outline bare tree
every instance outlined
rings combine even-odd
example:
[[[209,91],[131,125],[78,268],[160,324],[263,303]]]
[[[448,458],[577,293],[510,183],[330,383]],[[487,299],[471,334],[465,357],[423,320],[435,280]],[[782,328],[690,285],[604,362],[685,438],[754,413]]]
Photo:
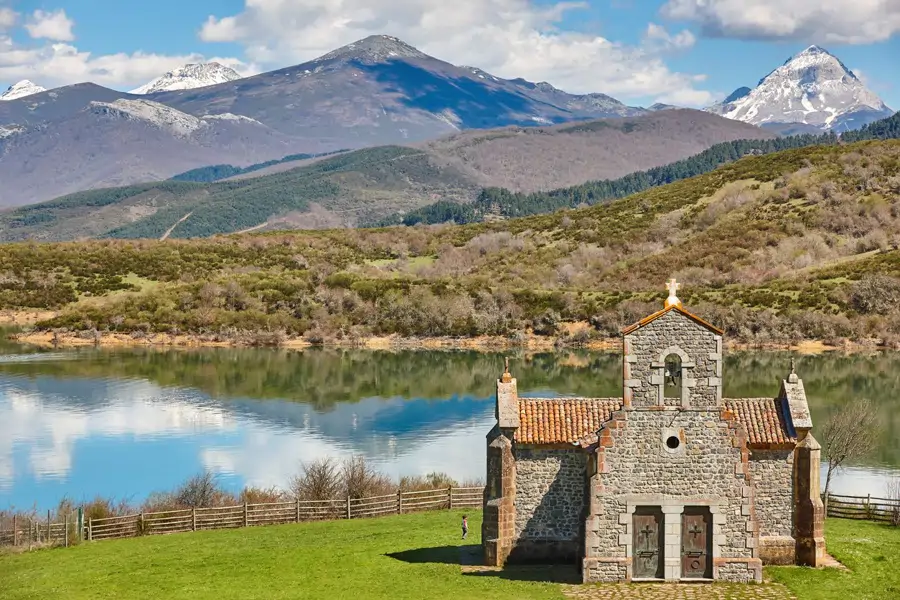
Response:
[[[396,488],[388,477],[372,468],[363,455],[356,455],[344,459],[341,470],[343,478],[344,494],[352,498],[362,498],[367,496],[388,493]]]
[[[822,452],[828,463],[824,492],[827,500],[833,475],[844,467],[845,463],[864,457],[873,451],[878,441],[880,426],[876,409],[872,402],[865,400],[851,400],[844,405],[826,421],[821,433]]]
[[[308,463],[302,463],[302,473],[293,477],[290,483],[290,488],[295,497],[304,500],[331,500],[339,497],[342,490],[340,473],[338,464],[333,458],[321,458]]]
[[[176,503],[180,506],[192,508],[207,508],[215,505],[217,500],[224,494],[217,484],[217,477],[211,472],[207,470],[199,474],[192,477],[186,482],[176,491],[175,496]]]
[[[895,476],[887,485],[887,498],[892,501],[889,507],[890,512],[891,524],[900,527],[900,476]]]

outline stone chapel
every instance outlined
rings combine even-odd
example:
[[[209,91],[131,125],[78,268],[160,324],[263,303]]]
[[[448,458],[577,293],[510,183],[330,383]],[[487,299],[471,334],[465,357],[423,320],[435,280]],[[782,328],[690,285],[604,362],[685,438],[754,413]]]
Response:
[[[820,446],[814,438],[804,387],[793,366],[774,398],[723,398],[723,331],[685,310],[675,294],[679,285],[672,279],[663,309],[622,330],[623,394],[621,398],[518,398],[516,381],[507,367],[496,385],[496,424],[487,436],[487,468],[482,535],[485,564],[492,566],[517,563],[578,563],[584,582],[725,580],[739,582],[762,581],[762,564],[820,565],[824,557],[823,507],[819,494]]]

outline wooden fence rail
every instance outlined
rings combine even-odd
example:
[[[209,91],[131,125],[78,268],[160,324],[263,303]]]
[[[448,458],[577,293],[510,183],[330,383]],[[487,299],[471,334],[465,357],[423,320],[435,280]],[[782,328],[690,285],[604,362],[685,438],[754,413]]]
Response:
[[[829,494],[823,501],[826,507],[826,516],[840,518],[867,520],[889,523],[900,526],[900,499],[879,498],[868,496],[852,496]]]
[[[13,522],[9,530],[4,529],[6,522],[0,523],[0,545],[26,545],[35,544],[68,545],[77,539],[91,541],[203,530],[272,525],[308,521],[364,518],[428,510],[478,508],[482,506],[483,487],[449,488],[396,493],[366,498],[350,498],[316,501],[299,500],[271,503],[246,504],[231,506],[150,512],[96,519],[85,518],[84,527],[79,539],[75,517],[67,515],[65,522],[52,523],[49,516],[42,524],[35,519]]]

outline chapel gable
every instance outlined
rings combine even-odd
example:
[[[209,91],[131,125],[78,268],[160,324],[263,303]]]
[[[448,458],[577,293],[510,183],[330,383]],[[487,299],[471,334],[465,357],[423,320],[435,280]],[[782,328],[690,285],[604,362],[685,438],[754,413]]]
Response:
[[[624,377],[624,404],[626,408],[646,408],[667,406],[687,408],[709,408],[722,405],[722,331],[684,309],[676,294],[679,284],[673,279],[668,283],[669,295],[662,310],[643,319],[623,331]]]

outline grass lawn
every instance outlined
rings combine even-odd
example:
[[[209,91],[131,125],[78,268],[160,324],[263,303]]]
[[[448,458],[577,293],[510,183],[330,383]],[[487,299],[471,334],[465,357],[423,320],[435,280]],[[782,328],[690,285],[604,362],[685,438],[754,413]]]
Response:
[[[880,524],[842,519],[826,519],[826,545],[829,553],[847,567],[849,571],[834,569],[816,570],[793,567],[766,567],[766,575],[773,580],[785,584],[799,599],[822,600],[885,600],[900,599],[900,529]]]
[[[134,599],[155,598],[199,600],[256,599],[400,599],[473,598],[563,599],[563,589],[559,584],[516,580],[504,576],[462,574],[459,564],[461,546],[480,545],[480,512],[471,512],[469,541],[459,540],[457,512],[436,512],[354,521],[341,521],[180,534],[84,544],[78,547],[17,554],[0,554],[0,600],[65,598],[74,600],[99,598]],[[828,519],[826,529],[829,551],[851,570],[767,567],[766,578],[785,584],[800,600],[889,600],[900,596],[900,529],[865,522]]]
[[[315,599],[342,600],[450,598],[455,599],[513,598],[518,599],[563,599],[557,584],[505,580],[498,577],[462,576],[459,564],[461,537],[459,526],[460,513],[432,512],[353,521],[340,521],[201,532],[97,542],[76,547],[0,556],[0,600],[63,598],[67,600],[114,598],[121,600],[156,598],[165,599]],[[481,512],[470,512],[470,535],[465,545],[480,544]]]

